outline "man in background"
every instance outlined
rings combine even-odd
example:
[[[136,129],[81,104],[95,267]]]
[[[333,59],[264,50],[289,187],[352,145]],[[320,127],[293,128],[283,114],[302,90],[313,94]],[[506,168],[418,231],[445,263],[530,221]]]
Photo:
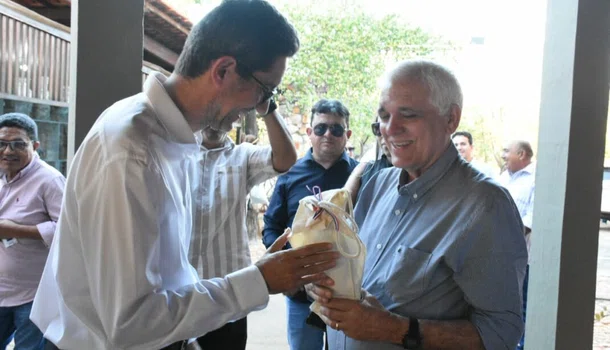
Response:
[[[529,142],[520,140],[511,142],[503,149],[502,159],[505,161],[505,170],[500,176],[499,183],[507,189],[511,195],[516,205],[524,225],[528,256],[530,250],[534,203],[535,181],[535,165],[532,161],[534,154],[531,146]],[[529,274],[529,258],[523,285],[523,316],[524,322],[526,317],[527,297]],[[517,349],[522,350],[524,345],[524,335],[518,344]]]
[[[473,138],[470,132],[464,131],[456,131],[452,136],[452,140],[461,157],[467,162],[471,164],[474,168],[478,170],[487,176],[496,179],[497,173],[493,168],[475,158],[474,157],[474,151]]]
[[[36,123],[29,116],[19,113],[9,113],[0,116],[0,311],[0,349],[4,349],[14,335],[16,349],[31,350],[43,350],[45,342],[42,333],[29,318],[35,294],[39,284],[60,213],[65,181],[64,176],[57,170],[42,160],[36,151],[40,145]]]
[[[280,236],[285,229],[291,226],[301,199],[313,194],[308,190],[318,185],[322,191],[343,187],[348,177],[358,163],[347,155],[345,149],[346,143],[351,135],[349,128],[349,111],[340,101],[323,99],[315,104],[312,109],[311,124],[307,131],[312,147],[287,173],[279,177],[264,218],[263,243],[268,247]],[[309,325],[305,322],[310,312],[309,307],[311,303],[308,299],[303,289],[299,288],[288,293],[286,298],[288,318],[288,340],[291,350],[321,350],[323,346],[323,330]]]

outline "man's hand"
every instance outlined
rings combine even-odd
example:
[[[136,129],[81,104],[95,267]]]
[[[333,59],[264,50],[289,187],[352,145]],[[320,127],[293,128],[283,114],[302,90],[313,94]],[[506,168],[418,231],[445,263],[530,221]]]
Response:
[[[397,336],[401,337],[408,331],[408,321],[392,314],[383,308],[381,304],[371,295],[367,293],[365,297],[362,301],[336,298],[330,300],[326,303],[322,304],[320,311],[323,316],[322,318],[326,324],[332,328],[343,332],[349,337],[358,340],[392,342]]]
[[[293,249],[285,250],[281,250],[287,243],[290,230],[286,230],[271,246],[263,257],[255,264],[261,272],[267,284],[268,288],[270,294],[274,294],[292,291],[310,283],[322,281],[328,278],[323,272],[336,266],[336,261],[340,256],[338,252],[332,250],[332,244],[328,243],[323,243],[313,244]]]
[[[329,287],[334,286],[334,282],[331,278],[327,278],[321,281],[314,284],[313,283],[305,285],[305,290],[308,296],[319,303],[324,304],[328,302],[332,296],[332,291]]]

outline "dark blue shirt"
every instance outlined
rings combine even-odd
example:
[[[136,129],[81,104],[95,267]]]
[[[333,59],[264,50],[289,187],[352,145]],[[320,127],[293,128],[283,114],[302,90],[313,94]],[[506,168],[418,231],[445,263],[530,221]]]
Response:
[[[286,228],[291,226],[301,199],[312,194],[306,187],[319,186],[322,191],[343,187],[352,171],[357,166],[358,162],[348,156],[345,152],[328,170],[314,160],[311,148],[303,158],[299,159],[287,173],[279,176],[267,210],[264,216],[263,243],[267,248],[283,233]]]

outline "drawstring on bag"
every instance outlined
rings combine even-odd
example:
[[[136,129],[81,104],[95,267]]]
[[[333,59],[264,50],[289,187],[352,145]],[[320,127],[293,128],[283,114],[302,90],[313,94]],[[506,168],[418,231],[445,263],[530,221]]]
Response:
[[[337,244],[337,248],[340,253],[343,256],[347,258],[354,258],[359,256],[361,252],[361,246],[358,244],[358,250],[353,255],[346,252],[340,241],[345,241],[345,234],[339,235],[340,222],[344,218],[340,219],[332,212],[334,211],[341,212],[345,212],[343,209],[330,202],[323,201],[321,188],[318,186],[314,186],[311,188],[306,184],[306,188],[310,191],[317,202],[313,201],[309,202],[312,206],[314,210],[313,220],[317,220],[324,211],[332,218],[335,227],[334,234],[335,240]],[[348,227],[357,227],[349,215],[347,218],[353,223],[350,225],[344,222]],[[351,204],[349,210],[353,211]],[[350,234],[353,231],[349,230]]]

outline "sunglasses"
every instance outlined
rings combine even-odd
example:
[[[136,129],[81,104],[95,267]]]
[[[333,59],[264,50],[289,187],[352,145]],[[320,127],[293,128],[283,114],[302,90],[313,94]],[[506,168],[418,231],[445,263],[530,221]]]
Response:
[[[29,142],[19,140],[15,141],[8,141],[0,140],[0,151],[4,151],[6,148],[10,146],[11,150],[16,151],[22,151],[26,149],[29,143]]]
[[[373,122],[375,123],[371,123],[371,127],[372,133],[376,136],[381,136],[380,127],[380,123],[378,122]]]
[[[314,126],[313,130],[315,135],[318,136],[322,136],[327,133],[326,132],[329,128],[330,130],[332,135],[336,137],[341,137],[343,136],[345,132],[345,128],[340,124],[333,124],[329,125],[324,123],[321,123]]]

